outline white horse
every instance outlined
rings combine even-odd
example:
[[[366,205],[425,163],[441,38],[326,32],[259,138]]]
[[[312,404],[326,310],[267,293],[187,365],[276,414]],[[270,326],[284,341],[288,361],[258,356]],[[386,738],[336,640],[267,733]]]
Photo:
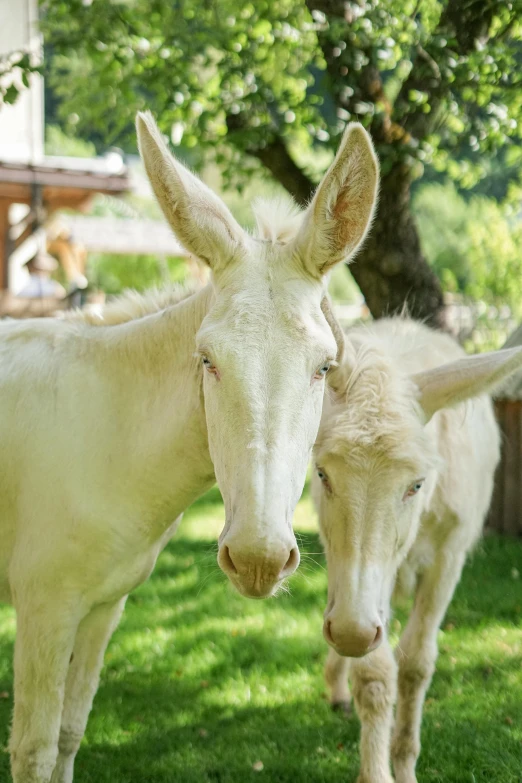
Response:
[[[337,344],[322,311],[327,269],[351,256],[363,240],[373,214],[378,182],[378,167],[370,139],[359,124],[348,126],[336,157],[299,225],[276,204],[259,214],[256,237],[243,231],[222,202],[169,154],[150,114],[143,114],[137,123],[141,154],[157,199],[182,245],[212,268],[212,284],[177,304],[138,302],[96,327],[81,318],[2,324],[0,339],[0,600],[13,602],[17,612],[14,715],[10,745],[14,783],[71,783],[75,755],[83,735],[107,644],[121,614],[127,593],[149,576],[158,555],[175,530],[174,519],[217,480],[224,499],[227,520],[219,542],[218,564],[244,596],[270,596],[300,562],[291,524],[320,420],[326,372],[337,354]]]
[[[314,453],[316,467],[313,488],[328,565],[328,599],[323,632],[331,648],[325,670],[333,704],[348,705],[350,697],[346,678],[350,674],[356,708],[361,722],[361,768],[359,783],[390,783],[390,746],[394,704],[398,682],[398,698],[392,746],[393,765],[397,783],[416,783],[415,764],[420,751],[420,729],[424,697],[434,670],[437,653],[437,632],[460,577],[466,555],[478,538],[490,503],[500,440],[491,402],[485,393],[522,365],[522,350],[518,348],[464,359],[462,350],[451,338],[410,320],[388,319],[349,332],[339,367],[331,374],[332,395],[326,404]],[[385,631],[394,587],[415,588],[415,603],[397,650],[397,666]]]

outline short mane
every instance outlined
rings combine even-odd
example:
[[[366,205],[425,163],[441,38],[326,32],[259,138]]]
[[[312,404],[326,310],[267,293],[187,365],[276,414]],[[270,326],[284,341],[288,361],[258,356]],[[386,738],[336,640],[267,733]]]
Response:
[[[409,375],[393,357],[389,356],[379,334],[375,334],[371,327],[365,330],[354,330],[352,339],[347,341],[346,375],[341,404],[334,403],[329,410],[319,432],[316,448],[354,459],[357,449],[371,448],[406,462],[429,461],[437,462],[436,454],[432,453],[431,438],[419,424],[420,418],[417,402],[418,391]],[[388,328],[393,327],[393,322],[387,321]]]
[[[192,295],[199,288],[195,283],[186,285],[175,285],[162,289],[152,289],[142,294],[133,290],[128,291],[106,304],[95,306],[88,310],[77,310],[67,313],[62,316],[65,320],[85,323],[91,326],[111,326],[128,322],[162,310],[170,306],[177,304]]]

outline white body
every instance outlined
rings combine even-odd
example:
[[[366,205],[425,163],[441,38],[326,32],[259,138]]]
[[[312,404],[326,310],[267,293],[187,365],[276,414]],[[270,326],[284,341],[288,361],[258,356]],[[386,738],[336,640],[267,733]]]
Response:
[[[504,351],[480,357],[467,357],[451,338],[411,321],[394,318],[348,332],[342,362],[331,378],[332,393],[325,407],[314,454],[317,470],[313,486],[328,563],[329,592],[324,632],[331,648],[325,673],[333,704],[347,704],[350,697],[346,680],[349,671],[361,727],[361,783],[390,783],[390,745],[394,699],[398,696],[392,752],[396,783],[415,783],[415,764],[420,750],[420,728],[423,700],[435,667],[437,632],[460,576],[466,556],[480,535],[491,497],[495,469],[499,459],[500,439],[490,399],[483,392],[522,365],[522,350]],[[415,589],[415,604],[398,648],[396,664],[386,634],[392,592],[394,588]],[[461,405],[457,402],[473,395],[481,395]]]
[[[80,315],[64,320],[0,324],[0,598],[16,607],[15,704],[10,746],[14,783],[71,783],[74,759],[85,729],[106,646],[121,613],[128,592],[148,577],[159,553],[174,532],[178,515],[217,480],[225,502],[226,522],[219,544],[218,563],[239,591],[251,597],[269,597],[300,562],[292,526],[293,513],[304,484],[307,465],[320,420],[326,372],[339,349],[324,312],[325,271],[358,249],[372,217],[379,173],[370,140],[360,125],[348,126],[338,154],[307,211],[297,218],[275,205],[258,216],[257,236],[244,232],[220,200],[170,155],[150,115],[139,116],[137,125],[141,154],[159,203],[182,245],[212,268],[210,286],[176,304],[169,296],[127,299],[106,310],[101,321]]]

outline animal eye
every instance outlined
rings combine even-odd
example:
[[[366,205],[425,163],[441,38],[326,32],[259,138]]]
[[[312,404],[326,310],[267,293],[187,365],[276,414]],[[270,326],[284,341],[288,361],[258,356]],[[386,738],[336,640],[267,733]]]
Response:
[[[331,486],[328,478],[327,475],[322,468],[318,467],[316,468],[317,474],[323,485],[328,491],[331,491]]]
[[[206,370],[211,374],[218,376],[218,371],[216,367],[207,356],[202,356],[202,363]]]
[[[415,495],[419,492],[423,485],[425,478],[420,478],[422,479],[418,479],[410,485],[403,496],[403,500],[404,500]]]
[[[330,362],[325,362],[316,372],[314,375],[314,379],[320,380],[324,378],[328,372],[330,368],[331,364]]]

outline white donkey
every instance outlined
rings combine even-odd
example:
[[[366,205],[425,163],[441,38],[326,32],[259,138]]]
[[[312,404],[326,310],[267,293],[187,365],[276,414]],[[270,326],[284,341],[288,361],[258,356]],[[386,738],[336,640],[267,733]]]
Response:
[[[292,529],[292,516],[303,485],[322,410],[325,375],[338,347],[321,308],[325,289],[324,275],[332,265],[344,261],[361,244],[372,217],[378,182],[378,166],[369,137],[358,124],[348,126],[335,160],[320,185],[296,233],[294,217],[279,215],[279,204],[258,220],[258,236],[248,235],[214,194],[169,154],[150,114],[143,114],[137,123],[141,154],[158,201],[181,243],[212,268],[211,285],[176,305],[145,315],[156,305],[137,307],[134,319],[118,325],[95,326],[79,319],[2,324],[0,337],[0,600],[13,602],[17,613],[15,656],[14,716],[10,745],[14,783],[66,783],[72,780],[74,759],[86,726],[105,650],[129,591],[146,579],[175,528],[174,519],[216,480],[225,501],[226,523],[219,542],[218,564],[245,596],[268,597],[298,565],[299,555]]]
[[[314,454],[316,469],[313,487],[328,564],[328,599],[323,632],[331,647],[325,669],[333,705],[349,704],[348,672],[361,725],[361,769],[358,783],[390,783],[390,744],[398,680],[398,699],[391,750],[396,783],[416,783],[415,764],[420,751],[420,727],[424,697],[434,670],[437,653],[437,632],[460,577],[466,555],[478,538],[490,503],[495,469],[499,459],[499,434],[490,399],[484,393],[522,365],[522,349],[507,350],[481,356],[463,358],[463,351],[450,337],[408,320],[390,319],[348,332],[340,365],[331,374],[332,394],[326,403]],[[393,588],[415,588],[415,603],[394,658],[386,634]]]

